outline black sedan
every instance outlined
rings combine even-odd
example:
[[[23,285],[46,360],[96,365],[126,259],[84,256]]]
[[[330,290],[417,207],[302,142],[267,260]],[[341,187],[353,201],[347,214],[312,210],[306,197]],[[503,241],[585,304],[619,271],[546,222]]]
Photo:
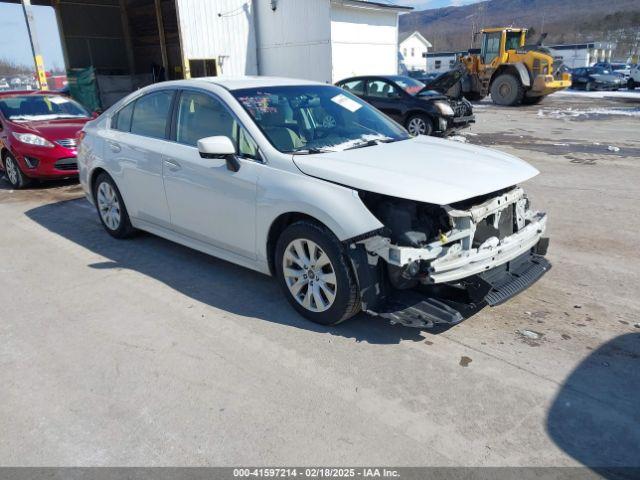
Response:
[[[587,91],[594,90],[617,90],[624,85],[624,80],[622,76],[608,69],[601,66],[593,66],[595,67],[576,68],[571,71],[572,79],[572,89],[582,89]]]
[[[358,96],[386,114],[404,126],[411,135],[447,135],[457,130],[468,126],[475,121],[471,105],[465,98],[451,98],[440,92],[446,92],[449,87],[440,83],[437,91],[431,89],[423,83],[408,76],[392,75],[388,76],[363,76],[349,78],[339,81],[336,85]]]

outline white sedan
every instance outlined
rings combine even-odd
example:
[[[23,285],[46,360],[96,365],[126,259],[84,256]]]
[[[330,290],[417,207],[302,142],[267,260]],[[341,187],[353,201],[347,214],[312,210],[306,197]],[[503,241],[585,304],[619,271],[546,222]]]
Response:
[[[340,88],[308,81],[262,77],[232,79],[211,78],[159,83],[140,90],[121,100],[82,130],[78,159],[81,183],[88,199],[96,206],[105,231],[117,238],[130,237],[137,228],[277,278],[289,302],[306,318],[324,324],[336,324],[363,310],[383,316],[396,323],[418,327],[456,323],[486,305],[496,305],[528,287],[551,266],[544,258],[548,239],[544,238],[546,214],[529,209],[529,201],[519,185],[539,172],[518,158],[491,150],[430,137],[411,138],[404,129],[376,109]]]

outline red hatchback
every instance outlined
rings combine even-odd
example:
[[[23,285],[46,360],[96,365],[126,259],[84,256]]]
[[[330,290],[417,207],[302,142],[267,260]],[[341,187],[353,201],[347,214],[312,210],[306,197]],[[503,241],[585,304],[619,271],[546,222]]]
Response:
[[[0,92],[0,169],[4,170],[9,181],[14,188],[20,188],[28,184],[30,179],[55,179],[71,177],[78,175],[77,163],[76,136],[85,124],[92,119],[92,115],[77,102],[60,94],[36,91],[37,92]]]

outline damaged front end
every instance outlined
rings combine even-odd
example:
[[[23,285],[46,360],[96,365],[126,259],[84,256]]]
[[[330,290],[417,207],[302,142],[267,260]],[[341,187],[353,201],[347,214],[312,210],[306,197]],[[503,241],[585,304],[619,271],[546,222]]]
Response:
[[[358,278],[364,310],[408,326],[429,328],[436,324],[456,324],[487,305],[496,305],[505,301],[528,287],[550,269],[551,265],[544,257],[549,240],[545,236],[547,214],[531,210],[526,195],[520,186],[507,189],[449,205],[441,206],[400,199],[370,192],[360,192],[361,199],[386,228],[370,235],[351,240],[350,253]]]

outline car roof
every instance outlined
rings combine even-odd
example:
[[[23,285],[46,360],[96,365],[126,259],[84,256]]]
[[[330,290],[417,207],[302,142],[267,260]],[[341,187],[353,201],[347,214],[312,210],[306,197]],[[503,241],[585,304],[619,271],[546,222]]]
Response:
[[[416,79],[407,75],[400,75],[396,74],[394,75],[364,75],[360,76],[350,77],[340,80],[335,83],[342,83],[348,81],[362,80],[373,79],[382,79],[392,81],[403,79],[407,79],[414,80]]]
[[[319,85],[327,85],[319,82],[301,79],[296,79],[281,77],[257,76],[243,76],[241,77],[201,77],[193,79],[181,80],[170,82],[172,86],[186,86],[204,83],[218,85],[229,90],[237,90],[247,88],[272,87],[279,86]]]
[[[54,91],[32,90],[14,90],[10,91],[0,92],[0,97],[18,96],[42,94],[47,95],[60,95],[60,93]]]

